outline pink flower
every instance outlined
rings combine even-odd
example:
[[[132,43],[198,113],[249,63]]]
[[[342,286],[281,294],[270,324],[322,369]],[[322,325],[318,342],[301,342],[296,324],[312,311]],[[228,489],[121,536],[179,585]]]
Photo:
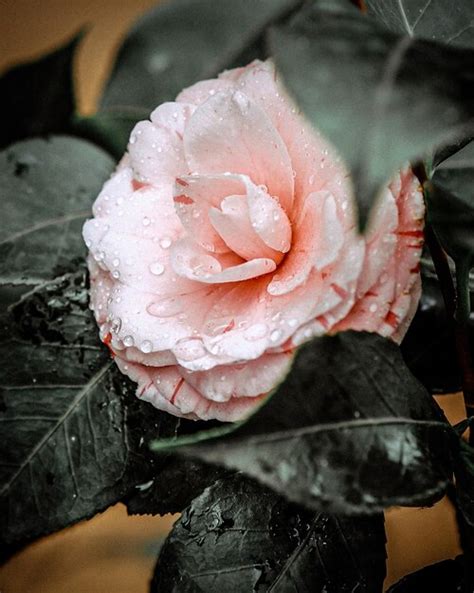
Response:
[[[424,211],[421,191],[410,169],[400,172],[382,194],[365,237],[358,235],[348,173],[330,145],[308,125],[284,91],[271,63],[255,62],[246,67],[225,72],[216,79],[200,82],[182,92],[175,101],[161,105],[151,115],[151,120],[138,123],[131,135],[128,152],[94,203],[94,218],[84,225],[84,238],[90,251],[91,303],[103,340],[112,349],[119,369],[138,384],[137,395],[161,409],[184,417],[233,421],[246,416],[288,370],[295,348],[312,337],[344,329],[366,330],[401,340],[414,313],[420,293],[419,266]]]

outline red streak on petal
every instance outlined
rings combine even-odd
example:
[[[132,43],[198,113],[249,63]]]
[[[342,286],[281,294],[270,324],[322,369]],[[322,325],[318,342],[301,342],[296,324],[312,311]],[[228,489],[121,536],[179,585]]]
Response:
[[[174,405],[175,399],[184,382],[184,380],[182,377],[178,382],[176,386],[170,399],[170,403]]]
[[[147,184],[140,182],[135,179],[133,179],[132,182],[132,186],[134,191],[140,190],[141,189],[147,186]]]
[[[316,322],[317,321],[323,326],[325,330],[328,330],[329,326],[329,324],[327,320],[324,316],[319,316],[321,317],[316,318]]]
[[[177,178],[176,179],[176,183],[184,187],[187,187],[189,184],[185,181],[183,179]]]
[[[399,231],[398,230],[397,235],[402,236],[418,238],[423,238],[425,233],[421,230],[410,230],[408,231]]]
[[[175,196],[174,197],[174,202],[177,203],[188,205],[192,204],[195,202],[191,198],[183,194]]]
[[[416,266],[410,269],[410,273],[418,273],[420,270],[420,265],[419,262]]]
[[[397,315],[395,315],[391,310],[387,315],[385,319],[385,322],[389,325],[396,329],[398,325],[399,321]]]
[[[348,293],[347,292],[344,288],[334,283],[332,285],[331,283],[331,288],[335,291],[337,295],[344,299],[346,298]]]
[[[104,338],[102,341],[108,348],[110,352],[112,357],[115,357],[116,355],[110,345],[112,338],[112,336],[110,332],[104,337]]]
[[[226,333],[232,330],[235,326],[235,321],[233,318],[228,325],[227,325],[223,331],[223,333]]]
[[[370,297],[375,297],[379,295],[375,292],[371,290],[369,290],[366,294],[365,292],[365,296]]]

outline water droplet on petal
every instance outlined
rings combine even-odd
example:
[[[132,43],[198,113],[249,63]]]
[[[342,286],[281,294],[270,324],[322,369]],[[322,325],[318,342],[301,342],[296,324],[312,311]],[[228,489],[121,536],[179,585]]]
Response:
[[[281,330],[276,329],[272,331],[270,335],[270,339],[272,342],[276,342],[277,341],[281,338],[282,334]]]
[[[164,273],[165,269],[164,265],[160,262],[153,262],[149,267],[150,273],[156,276],[162,275]]]
[[[151,222],[149,218],[146,216],[144,217],[142,222],[145,227],[149,226]]]
[[[132,347],[134,344],[134,340],[132,336],[128,335],[124,337],[123,342],[126,347]]]
[[[171,246],[172,242],[172,240],[168,237],[164,237],[159,241],[160,245],[163,249],[167,249]]]
[[[144,340],[140,345],[140,350],[144,353],[149,353],[152,351],[153,347],[153,346],[152,342],[148,340]]]

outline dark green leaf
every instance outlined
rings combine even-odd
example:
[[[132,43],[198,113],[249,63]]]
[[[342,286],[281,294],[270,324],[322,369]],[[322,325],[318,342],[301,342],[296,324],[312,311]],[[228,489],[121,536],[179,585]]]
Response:
[[[193,460],[171,456],[163,465],[150,481],[137,487],[125,500],[129,514],[146,514],[161,515],[180,512],[185,508],[206,488],[211,485],[218,479],[232,473],[220,467],[198,463]]]
[[[260,55],[250,55],[247,49],[251,46],[259,52],[260,48],[258,41],[267,26],[299,4],[299,0],[220,0],[174,0],[162,4],[139,20],[129,33],[119,52],[111,77],[104,94],[102,106],[141,106],[151,110],[162,102],[172,100],[183,88],[203,79],[214,77],[225,68],[235,65],[241,55],[245,58],[241,65]]]
[[[380,592],[385,574],[385,539],[382,516],[362,518],[342,518],[319,513],[315,515],[287,502],[283,498],[247,479],[240,476],[232,476],[218,481],[196,498],[175,525],[162,550],[151,589],[152,593],[195,593],[207,591],[224,591],[231,593],[271,592],[276,593],[319,593]]]
[[[178,420],[138,401],[134,395],[134,387],[117,370],[107,350],[100,344],[97,328],[87,304],[86,270],[84,265],[73,261],[70,268],[60,277],[26,294],[1,320],[0,354],[2,361],[0,372],[0,428],[2,449],[0,455],[0,539],[5,542],[23,541],[60,529],[81,519],[89,517],[119,500],[138,484],[148,482],[156,469],[148,451],[148,441],[161,435],[170,438],[175,434]]]
[[[270,44],[277,64],[289,89],[311,122],[335,144],[351,170],[362,225],[366,222],[371,205],[382,187],[404,162],[421,157],[427,150],[464,135],[474,126],[474,52],[393,34],[347,3],[320,0],[307,7],[288,25],[275,28],[270,35]]]
[[[125,108],[119,111],[111,109],[101,111],[89,117],[76,116],[72,124],[72,132],[81,137],[85,138],[102,147],[116,159],[120,159],[126,151],[131,131],[138,121],[148,119],[149,114],[148,110],[140,109]]]
[[[396,33],[401,33],[428,40],[437,41],[462,47],[474,47],[474,3],[470,0],[453,0],[449,3],[444,0],[365,0],[368,9],[368,13],[384,24],[387,28]]]
[[[296,357],[291,372],[269,400],[252,416],[232,430],[223,429],[195,435],[183,444],[195,443],[178,451],[206,462],[221,464],[231,469],[241,470],[298,503],[333,512],[371,512],[393,505],[415,506],[432,503],[443,495],[451,473],[448,445],[451,432],[444,418],[429,395],[407,370],[397,346],[391,341],[374,334],[347,332],[331,337],[319,338],[302,347]],[[163,450],[168,444],[164,441],[153,443],[154,450]],[[217,440],[198,442],[206,438],[221,436]]]
[[[424,592],[457,593],[461,593],[465,591],[464,586],[464,570],[462,556],[455,559],[445,560],[433,565],[426,567],[403,578],[389,589],[386,593],[420,593]]]
[[[443,246],[451,257],[457,262],[466,260],[470,261],[474,254],[474,142],[471,142],[451,157],[440,164],[435,171],[432,179],[432,183],[428,190],[429,206],[429,217]]]
[[[409,369],[430,393],[442,394],[451,393],[461,390],[462,386],[461,374],[457,357],[454,330],[454,325],[447,315],[439,282],[430,259],[424,259],[422,267],[422,293],[417,312],[401,345],[402,353]],[[469,334],[474,346],[474,319],[469,325]]]
[[[467,324],[471,312],[469,282],[469,274],[474,262],[474,140],[438,166],[435,171],[431,181],[426,184],[426,195],[428,203],[428,213],[429,219],[443,247],[456,263],[457,293],[457,318]]]
[[[81,234],[83,222],[90,214],[92,201],[100,191],[102,185],[113,169],[113,160],[101,150],[84,141],[65,137],[56,137],[49,140],[36,139],[18,143],[0,153],[0,193],[2,204],[2,216],[0,222],[0,286],[8,284],[38,286],[60,275],[64,265],[69,263],[72,258],[85,255],[85,248]]]
[[[76,48],[82,36],[78,35],[64,46],[37,61],[20,65],[6,72],[0,79],[0,95],[2,102],[0,125],[0,148],[26,137],[37,136],[66,131],[75,108],[73,81],[73,60]]]

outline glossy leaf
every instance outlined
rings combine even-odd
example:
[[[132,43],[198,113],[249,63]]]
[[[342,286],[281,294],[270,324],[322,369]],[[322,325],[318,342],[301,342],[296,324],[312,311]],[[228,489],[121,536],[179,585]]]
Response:
[[[369,14],[384,24],[387,28],[396,33],[403,33],[407,35],[428,40],[436,41],[461,47],[469,47],[474,48],[474,4],[469,0],[453,0],[449,2],[442,0],[382,0],[365,0]]]
[[[403,578],[397,583],[388,589],[387,593],[418,593],[425,592],[462,593],[464,590],[464,570],[462,556],[455,559],[444,560],[440,562],[421,569]]]
[[[432,184],[428,187],[429,209],[429,216],[444,247],[450,256],[456,261],[471,260],[474,254],[474,142],[471,142],[451,157],[440,164],[436,169],[432,178]]]
[[[447,316],[441,289],[431,259],[423,261],[422,270],[422,293],[416,314],[401,345],[401,350],[408,367],[415,376],[426,388],[430,393],[439,394],[448,394],[461,390],[462,385],[461,374],[457,357],[453,322]],[[468,331],[474,347],[474,316],[469,322]]]
[[[0,95],[2,99],[2,106],[0,120],[0,148],[24,138],[62,132],[67,130],[75,108],[73,80],[73,62],[76,49],[82,35],[78,35],[65,45],[36,61],[19,65],[4,73],[0,80]]]
[[[113,161],[107,154],[87,142],[66,137],[54,137],[48,140],[35,139],[17,143],[0,153],[0,192],[2,203],[2,216],[0,220],[0,285],[19,285],[38,286],[61,274],[61,270],[72,258],[85,255],[85,248],[81,233],[83,222],[90,215],[91,205],[113,168]]]
[[[78,116],[75,117],[72,124],[72,132],[77,135],[87,139],[101,147],[111,154],[115,159],[119,160],[126,151],[131,131],[138,121],[145,120],[149,118],[149,112],[144,109],[133,109],[129,108],[118,111],[113,109],[100,111],[94,115],[86,117]]]
[[[174,434],[180,421],[136,400],[134,393],[135,387],[120,374],[107,351],[99,342],[97,327],[88,308],[85,266],[73,262],[68,272],[25,295],[1,320],[0,354],[2,358],[0,373],[0,485],[0,532],[2,542],[22,541],[55,531],[77,521],[91,516],[119,500],[137,485],[148,481],[157,468],[157,460],[150,459],[148,441],[161,435],[171,438]]]
[[[298,503],[332,512],[372,512],[393,505],[417,506],[432,503],[443,495],[451,473],[449,450],[451,431],[431,397],[409,372],[396,345],[391,341],[374,334],[351,332],[319,338],[302,347],[295,358],[292,370],[270,399],[246,421],[235,427],[195,435],[181,443],[191,445],[177,451],[188,456],[242,471]],[[180,443],[179,438],[176,443],[154,442],[153,448],[159,451]]]
[[[425,187],[425,192],[428,202],[428,216],[443,247],[456,263],[457,291],[457,310],[456,315],[459,320],[468,323],[471,312],[469,285],[470,281],[469,274],[474,262],[474,141],[470,143],[443,162],[437,167],[431,180]]]
[[[161,552],[150,593],[225,591],[229,593],[244,593],[253,591],[279,593],[348,593],[356,590],[366,593],[380,593],[385,573],[385,539],[382,516],[347,518],[312,513],[286,502],[282,497],[246,478],[236,475],[218,481],[196,498],[175,525]]]
[[[125,500],[129,514],[144,514],[163,515],[169,513],[177,513],[182,511],[206,488],[210,486],[219,479],[233,473],[221,467],[199,463],[193,460],[171,456],[162,465],[149,481],[138,485]]]
[[[242,55],[243,61],[237,65],[244,65],[256,57],[261,57],[259,39],[267,26],[299,4],[300,0],[226,0],[175,0],[161,4],[138,21],[129,33],[119,51],[113,71],[104,93],[102,103],[103,107],[118,106],[140,106],[151,110],[163,102],[171,100],[184,88],[200,80],[214,77],[224,69],[236,65]]]
[[[429,150],[466,134],[474,125],[474,50],[464,50],[393,34],[346,2],[319,0],[308,6],[288,25],[278,27],[269,35],[272,53],[289,89],[312,124],[334,143],[351,170],[362,226],[366,222],[370,208],[382,187],[404,162],[421,157]]]

